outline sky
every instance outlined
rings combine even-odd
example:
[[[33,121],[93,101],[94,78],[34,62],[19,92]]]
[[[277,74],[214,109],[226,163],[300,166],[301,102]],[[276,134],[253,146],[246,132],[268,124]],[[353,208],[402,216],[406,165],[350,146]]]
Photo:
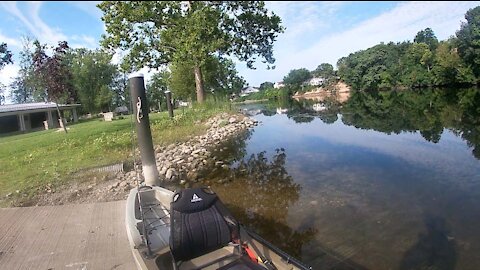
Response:
[[[326,2],[267,1],[265,7],[281,17],[285,32],[279,35],[274,45],[275,69],[267,70],[265,65],[259,62],[255,66],[255,70],[248,69],[245,63],[236,62],[237,69],[249,85],[257,86],[266,81],[274,82],[279,81],[292,69],[305,68],[313,71],[320,63],[329,63],[335,66],[338,59],[356,51],[368,48],[381,42],[399,42],[408,40],[412,41],[417,32],[430,26],[439,40],[449,39],[459,29],[467,10],[480,5],[480,1],[458,2],[347,2],[324,1]],[[101,20],[102,13],[96,6],[99,2],[74,1],[52,2],[48,1],[34,2],[0,2],[0,43],[5,42],[14,55],[14,63],[0,70],[0,83],[8,85],[19,70],[18,55],[22,47],[22,37],[27,36],[37,38],[43,43],[55,45],[60,41],[66,40],[73,48],[84,47],[91,49],[97,48],[106,28]],[[147,82],[153,72],[143,68]]]

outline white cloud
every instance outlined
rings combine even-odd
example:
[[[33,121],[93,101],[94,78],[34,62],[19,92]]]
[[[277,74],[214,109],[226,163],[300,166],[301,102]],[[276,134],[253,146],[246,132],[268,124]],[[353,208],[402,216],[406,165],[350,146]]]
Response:
[[[1,2],[0,5],[7,12],[14,16],[22,22],[32,34],[42,42],[52,45],[56,45],[60,41],[68,39],[59,29],[55,29],[50,27],[40,18],[39,13],[40,9],[42,5],[42,2],[26,2],[26,11],[21,11],[18,7],[16,2]]]
[[[321,35],[318,30],[309,28],[310,22],[322,25],[321,19],[329,12],[318,12],[319,8],[315,3],[304,3],[297,5],[290,3],[275,3],[270,6],[283,20],[287,28],[286,34],[280,36],[274,47],[274,55],[276,59],[276,69],[272,71],[262,70],[248,70],[241,65],[237,66],[240,72],[250,84],[257,85],[264,81],[280,81],[291,69],[304,67],[313,70],[319,63],[327,62],[335,65],[338,59],[353,52],[370,47],[381,42],[412,40],[417,32],[428,27],[432,28],[440,40],[446,39],[458,30],[467,10],[480,4],[476,2],[413,2],[401,3],[394,8],[376,17],[367,20],[350,29],[337,34]],[[305,17],[306,20],[303,24],[308,31],[296,33],[288,33],[288,28],[298,29],[290,24]],[[312,34],[320,38],[310,46],[306,46],[302,41],[308,39]],[[325,24],[329,27],[336,26]],[[336,13],[332,10],[331,14]]]
[[[16,39],[8,37],[2,34],[0,30],[0,43],[7,43],[7,47],[8,47],[10,51],[12,47],[15,47],[20,48],[21,46],[21,42],[20,42]]]
[[[97,19],[100,19],[102,15],[102,13],[100,9],[96,6],[102,1],[68,1],[68,3],[87,13],[93,17]]]
[[[69,38],[71,44],[69,45],[73,48],[82,48],[95,49],[99,47],[99,45],[95,38],[90,36],[84,35],[75,35]]]
[[[9,85],[13,82],[14,77],[17,76],[18,72],[19,72],[20,68],[16,63],[5,66],[3,69],[0,70],[0,83],[6,86],[6,91],[5,96],[7,97],[6,102],[7,103],[11,103],[11,100],[9,99],[10,91]]]

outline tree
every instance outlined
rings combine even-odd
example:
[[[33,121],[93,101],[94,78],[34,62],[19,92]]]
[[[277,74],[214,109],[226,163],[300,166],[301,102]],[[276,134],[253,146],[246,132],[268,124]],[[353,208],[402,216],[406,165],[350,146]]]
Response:
[[[466,22],[463,22],[460,29],[456,33],[458,41],[458,52],[461,57],[472,69],[477,78],[480,76],[480,6],[475,8],[468,10],[465,15]]]
[[[42,45],[37,41],[35,41],[36,50],[33,57],[33,61],[35,68],[35,74],[42,78],[43,84],[45,87],[45,92],[48,100],[56,102],[57,112],[63,124],[63,128],[66,134],[67,132],[66,125],[63,118],[60,113],[58,105],[59,101],[63,100],[67,103],[73,101],[75,98],[75,94],[71,83],[72,79],[72,76],[64,60],[69,48],[66,41],[59,42],[57,47],[54,48],[53,56],[48,56],[45,51],[47,45]]]
[[[28,36],[22,37],[22,49],[19,54],[19,63],[20,69],[18,74],[10,85],[11,91],[11,99],[16,103],[25,103],[35,101],[41,102],[46,99],[45,87],[44,86],[41,78],[34,71],[33,57],[35,48],[35,42],[34,38]]]
[[[5,65],[13,63],[12,58],[12,53],[8,50],[7,45],[6,43],[0,43],[0,71]],[[5,91],[5,87],[4,85],[0,83],[0,105],[2,105],[5,101],[5,97],[4,93]]]
[[[306,81],[312,77],[310,71],[304,68],[300,68],[302,69],[294,69],[289,72],[287,76],[284,77],[283,82],[287,85],[293,87],[294,89],[298,88]]]
[[[0,43],[0,71],[5,65],[13,63],[12,59],[12,55],[11,51],[9,51],[6,43]]]
[[[456,41],[451,40],[449,41],[441,42],[437,48],[434,61],[434,66],[432,70],[434,74],[434,81],[436,85],[470,84],[475,83],[475,76],[470,68],[463,62],[454,46]]]
[[[332,65],[328,63],[321,63],[313,72],[312,70],[312,75],[318,77],[325,78],[323,79],[327,80],[331,78],[334,77],[335,73],[334,69]]]
[[[230,60],[212,56],[207,59],[202,67],[204,71],[204,88],[210,90],[211,93],[217,95],[226,95],[239,92],[245,84],[245,80],[238,75],[234,63]],[[190,61],[184,61],[171,64],[171,76],[169,82],[170,89],[174,92],[177,97],[184,99],[193,100],[195,96],[195,76],[192,68],[195,64]]]
[[[5,88],[5,84],[4,86],[1,82],[0,84],[0,105],[3,105],[5,102],[5,94],[4,96]]]
[[[403,84],[412,87],[424,86],[428,86],[432,84],[433,78],[432,74],[430,74],[430,70],[433,63],[433,55],[430,50],[426,43],[413,43],[409,48],[405,54],[403,60],[405,64],[404,75],[402,79]]]
[[[266,81],[268,82],[265,82],[261,83],[259,87],[260,91],[264,91],[265,90],[274,88],[274,83],[270,82]]]
[[[118,71],[116,66],[110,63],[111,61],[112,55],[100,50],[91,51],[83,48],[74,50],[69,53],[70,68],[72,73],[73,83],[74,89],[78,96],[84,110],[91,113],[102,111],[110,111],[111,109],[114,93],[111,89],[115,79],[118,75]]]
[[[417,43],[423,43],[427,44],[430,50],[433,51],[437,48],[438,44],[438,40],[433,31],[431,28],[426,28],[426,29],[419,31],[416,35],[414,39],[414,42]]]
[[[266,10],[264,2],[250,1],[235,2],[231,1],[190,1],[186,2],[176,1],[129,2],[113,1],[105,1],[97,6],[104,12],[102,19],[105,23],[107,35],[102,39],[102,46],[111,49],[121,49],[129,52],[125,59],[128,64],[137,69],[146,65],[152,68],[158,68],[168,63],[193,62],[197,100],[200,104],[204,99],[204,81],[201,68],[210,56],[234,56],[242,61],[246,61],[248,67],[252,68],[257,56],[262,57],[269,67],[274,63],[273,52],[273,45],[278,33],[284,32],[280,17]]]
[[[161,109],[161,104],[165,104],[165,93],[168,89],[168,85],[170,77],[170,72],[165,70],[154,74],[151,79],[147,87],[147,98],[149,102],[149,107],[157,107],[160,112]]]

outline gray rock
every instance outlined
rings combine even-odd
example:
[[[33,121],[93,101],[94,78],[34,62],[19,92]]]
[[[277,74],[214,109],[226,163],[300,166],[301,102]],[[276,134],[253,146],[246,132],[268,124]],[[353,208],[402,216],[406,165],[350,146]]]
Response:
[[[167,180],[171,180],[172,178],[175,174],[175,170],[171,168],[170,168],[166,171],[166,175],[165,176]]]

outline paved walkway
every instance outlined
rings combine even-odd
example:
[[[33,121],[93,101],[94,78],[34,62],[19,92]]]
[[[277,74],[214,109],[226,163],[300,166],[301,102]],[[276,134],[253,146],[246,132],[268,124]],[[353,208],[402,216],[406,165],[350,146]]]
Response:
[[[136,269],[133,257],[130,250],[126,233],[124,220],[125,216],[125,200],[116,202],[55,206],[12,208],[0,209],[0,269],[10,270],[21,269],[67,269],[72,270],[77,269],[88,270],[97,269],[101,270],[118,269],[127,269],[132,270]]]

